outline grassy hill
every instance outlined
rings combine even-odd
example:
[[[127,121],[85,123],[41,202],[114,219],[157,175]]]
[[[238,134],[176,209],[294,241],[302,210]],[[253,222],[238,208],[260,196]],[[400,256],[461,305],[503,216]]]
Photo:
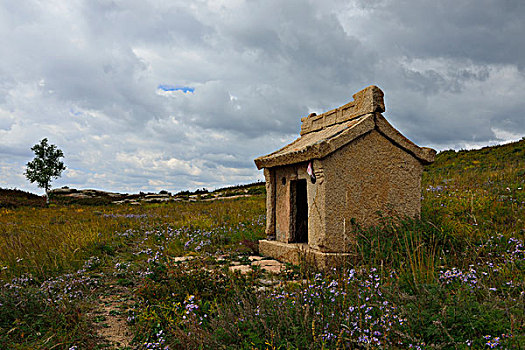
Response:
[[[521,172],[517,175],[521,176],[525,175],[523,167],[525,160],[525,140],[520,141],[497,146],[487,147],[477,150],[466,150],[456,151],[452,150],[441,152],[437,155],[435,163],[427,168],[427,171],[436,175],[443,175],[452,174],[455,176],[460,176],[467,173],[472,170],[477,174],[486,173],[493,176],[495,171],[514,169],[521,167]]]
[[[476,235],[481,234],[503,234],[507,235],[516,234],[523,238],[525,193],[525,139],[517,142],[495,147],[487,147],[479,150],[455,152],[451,151],[441,152],[437,157],[435,163],[427,168],[423,177],[423,196],[428,197],[423,202],[423,212],[437,222],[447,226],[454,225],[456,234]]]
[[[0,208],[13,208],[21,206],[30,206],[41,207],[45,206],[45,199],[41,196],[28,192],[16,189],[4,189],[0,188]]]
[[[279,275],[269,275],[257,269],[246,275],[233,274],[227,267],[248,260],[248,256],[257,252],[257,240],[264,237],[265,215],[264,186],[246,187],[255,195],[225,200],[100,206],[60,205],[49,208],[30,207],[0,208],[0,276],[4,282],[0,288],[0,344],[13,349],[87,349],[120,348],[110,343],[103,330],[111,328],[110,321],[118,320],[132,335],[132,347],[155,349],[217,349],[436,348],[440,349],[525,348],[525,194],[525,145],[523,141],[471,151],[448,151],[438,154],[436,162],[425,169],[422,182],[422,215],[420,220],[407,220],[396,224],[388,217],[380,227],[354,230],[359,258],[351,265],[323,273],[304,263],[299,266],[288,265]]]

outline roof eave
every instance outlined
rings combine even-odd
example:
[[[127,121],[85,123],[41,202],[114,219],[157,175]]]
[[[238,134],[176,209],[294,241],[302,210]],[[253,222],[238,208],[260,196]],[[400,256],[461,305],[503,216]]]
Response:
[[[404,150],[411,154],[424,164],[429,164],[435,161],[436,150],[425,147],[420,147],[415,144],[404,136],[389,123],[380,113],[376,113],[375,118],[375,123],[377,130],[387,138]]]
[[[268,155],[259,157],[254,160],[258,169],[287,165],[323,158],[334,152],[338,149],[351,142],[362,135],[371,131],[375,128],[374,114],[371,113],[361,117],[363,119],[351,127],[334,136],[304,148],[298,151],[290,152],[281,155],[278,151]]]
[[[337,135],[331,137],[297,151],[281,154],[277,151],[271,154],[259,157],[255,159],[255,163],[258,169],[289,165],[323,158],[334,152],[359,137],[375,129],[377,130],[385,137],[402,149],[411,154],[417,159],[424,164],[430,164],[435,160],[436,151],[430,148],[417,146],[398,131],[379,113],[365,115],[363,119],[356,124]]]

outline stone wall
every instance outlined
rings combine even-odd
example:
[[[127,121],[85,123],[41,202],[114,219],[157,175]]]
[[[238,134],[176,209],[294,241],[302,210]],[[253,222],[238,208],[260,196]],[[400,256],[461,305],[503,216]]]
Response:
[[[316,182],[312,183],[308,175],[308,187],[309,217],[308,224],[309,230],[308,245],[313,249],[320,250],[320,246],[322,243],[323,232],[325,231],[325,220],[326,216],[325,211],[325,205],[326,201],[325,197],[326,193],[325,189],[326,187],[325,176],[323,166],[323,162],[320,160],[314,160],[313,163],[314,173],[316,177]]]
[[[318,248],[322,251],[339,252],[351,251],[355,238],[351,234],[353,221],[363,226],[369,226],[378,224],[380,220],[379,210],[384,217],[418,217],[420,213],[420,181],[423,167],[420,161],[394,144],[379,132],[375,130],[364,135],[323,159],[327,195],[325,205],[325,229]]]
[[[275,201],[276,221],[275,225],[276,235],[276,240],[281,242],[288,243],[290,239],[290,219],[291,215],[290,198],[290,185],[289,187],[290,180],[297,179],[297,173],[296,166],[279,167],[275,167]]]
[[[272,240],[276,239],[276,231],[275,227],[276,217],[276,207],[275,209],[276,193],[275,170],[270,168],[264,168],[265,183],[266,191],[266,233],[267,239]]]

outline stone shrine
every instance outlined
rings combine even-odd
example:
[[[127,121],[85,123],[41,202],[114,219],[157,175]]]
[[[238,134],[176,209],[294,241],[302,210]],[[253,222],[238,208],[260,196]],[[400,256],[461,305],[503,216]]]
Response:
[[[267,195],[266,201],[267,213],[266,233],[267,239],[259,241],[259,250],[262,255],[297,264],[302,254],[320,268],[327,268],[355,256],[355,239],[352,232],[356,224],[365,227],[378,224],[381,217],[404,218],[417,218],[420,214],[421,178],[424,165],[433,162],[436,154],[435,150],[415,145],[387,122],[381,113],[385,111],[382,91],[377,86],[370,86],[353,95],[354,101],[320,115],[312,114],[303,119],[299,138],[275,152],[255,159],[257,169],[264,169]]]

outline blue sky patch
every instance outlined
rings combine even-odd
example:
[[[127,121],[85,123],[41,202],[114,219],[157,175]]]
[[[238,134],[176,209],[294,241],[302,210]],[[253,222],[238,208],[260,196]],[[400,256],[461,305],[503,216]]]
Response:
[[[185,93],[191,92],[192,93],[193,93],[195,89],[193,87],[183,86],[177,86],[165,84],[160,84],[158,87],[158,89],[165,91],[181,91]]]
[[[82,112],[77,110],[73,108],[70,108],[70,113],[75,116],[79,116],[82,115]]]

